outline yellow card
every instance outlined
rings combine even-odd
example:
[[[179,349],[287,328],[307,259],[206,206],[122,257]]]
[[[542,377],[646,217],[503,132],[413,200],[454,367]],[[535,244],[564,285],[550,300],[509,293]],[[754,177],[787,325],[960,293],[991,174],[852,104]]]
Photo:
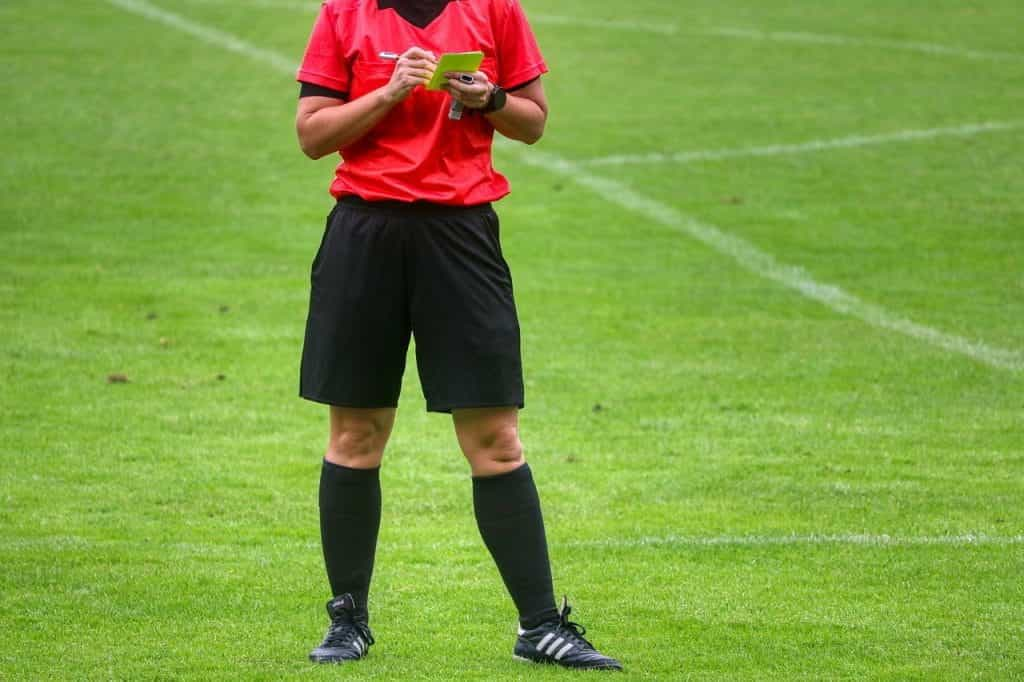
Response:
[[[427,90],[439,90],[446,81],[444,74],[448,72],[462,72],[471,73],[478,70],[483,60],[484,54],[478,50],[473,52],[450,53],[443,54],[440,58],[433,76],[429,82],[424,86]]]

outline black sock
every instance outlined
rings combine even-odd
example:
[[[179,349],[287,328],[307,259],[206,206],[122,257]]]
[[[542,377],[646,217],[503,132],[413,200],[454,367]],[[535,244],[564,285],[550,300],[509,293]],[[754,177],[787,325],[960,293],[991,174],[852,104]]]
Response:
[[[529,466],[524,463],[520,468],[496,477],[473,477],[474,508],[479,531],[497,565],[506,586],[519,612],[521,625],[528,629],[557,616],[545,533],[539,499]]]
[[[381,514],[381,495],[378,469],[354,469],[324,461],[320,477],[319,500],[321,537],[327,573],[333,596],[351,593],[360,611],[366,610]]]

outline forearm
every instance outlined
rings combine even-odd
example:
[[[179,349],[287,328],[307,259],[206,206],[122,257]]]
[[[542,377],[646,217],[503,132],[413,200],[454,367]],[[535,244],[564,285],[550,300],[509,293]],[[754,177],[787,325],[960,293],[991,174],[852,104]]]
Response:
[[[396,59],[396,66],[387,84],[354,100],[339,104],[341,100],[315,96],[300,98],[296,119],[296,127],[301,149],[310,157],[316,159],[344,148],[358,140],[368,132],[388,114],[394,106],[406,99],[414,88],[428,82],[436,65],[435,54],[412,46]]]
[[[501,110],[485,115],[497,131],[506,137],[529,144],[535,143],[542,137],[546,123],[547,113],[535,100],[508,94],[506,104]]]
[[[300,145],[304,153],[311,158],[316,159],[335,152],[355,142],[368,132],[393,108],[394,104],[386,95],[385,88],[380,88],[349,102],[340,105],[324,107],[312,112],[299,112],[296,119],[296,127]]]

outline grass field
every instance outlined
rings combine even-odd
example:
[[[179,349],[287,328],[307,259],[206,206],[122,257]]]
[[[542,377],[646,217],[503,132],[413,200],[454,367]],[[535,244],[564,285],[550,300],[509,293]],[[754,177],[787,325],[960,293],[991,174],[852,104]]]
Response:
[[[523,0],[552,69],[545,81],[553,110],[545,139],[537,147],[500,146],[496,159],[516,189],[499,207],[524,333],[527,399],[522,431],[545,507],[558,593],[567,592],[597,645],[623,659],[629,679],[1024,679],[1024,45],[1024,9],[1017,0],[908,2]],[[383,476],[385,514],[371,606],[377,644],[368,660],[344,668],[310,666],[305,653],[323,635],[326,588],[319,551],[315,490],[325,431],[324,409],[295,398],[310,263],[324,225],[333,160],[310,163],[299,153],[292,129],[296,87],[289,72],[301,54],[317,5],[285,0],[122,0],[58,3],[0,2],[2,113],[0,183],[0,678],[567,679],[572,673],[523,667],[510,659],[515,615],[473,524],[469,479],[446,417],[425,414],[414,371],[409,372]]]

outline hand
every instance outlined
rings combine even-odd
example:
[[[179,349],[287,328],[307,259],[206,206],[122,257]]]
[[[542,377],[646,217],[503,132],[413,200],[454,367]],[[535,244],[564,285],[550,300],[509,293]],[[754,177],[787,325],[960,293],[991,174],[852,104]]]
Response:
[[[416,47],[412,47],[405,51],[398,59],[390,80],[384,87],[384,95],[389,103],[396,104],[406,99],[414,88],[427,83],[433,75],[437,64],[437,58],[432,52]]]
[[[486,106],[491,96],[493,85],[483,72],[478,71],[470,74],[464,74],[457,72],[449,72],[444,74],[448,81],[443,87],[457,101],[462,103],[465,107],[473,109],[480,109]],[[460,80],[463,75],[473,77],[473,83],[465,83]]]

